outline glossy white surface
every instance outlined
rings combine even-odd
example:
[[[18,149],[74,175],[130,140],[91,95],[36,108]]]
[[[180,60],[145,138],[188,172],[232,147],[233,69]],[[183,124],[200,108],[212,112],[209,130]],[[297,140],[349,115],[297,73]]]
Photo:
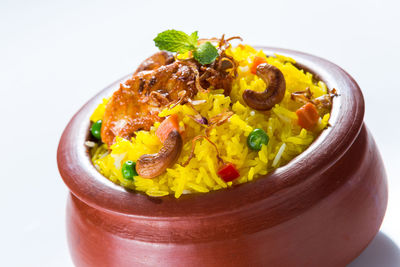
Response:
[[[354,267],[389,267],[400,266],[400,218],[398,206],[400,202],[400,138],[399,108],[400,90],[399,82],[400,42],[398,31],[400,24],[398,13],[400,6],[398,1],[228,1],[139,1],[22,1],[0,0],[0,146],[3,150],[0,154],[0,208],[1,212],[0,229],[0,266],[72,266],[67,247],[65,229],[65,207],[67,190],[58,174],[56,163],[56,150],[59,138],[67,122],[80,106],[99,90],[125,74],[134,70],[139,62],[156,50],[152,40],[158,32],[171,28],[178,29],[188,32],[198,29],[200,36],[241,35],[247,43],[291,48],[323,57],[341,66],[356,79],[364,93],[366,105],[365,121],[373,134],[379,147],[386,166],[390,187],[389,206],[381,231],[364,253],[349,266]]]

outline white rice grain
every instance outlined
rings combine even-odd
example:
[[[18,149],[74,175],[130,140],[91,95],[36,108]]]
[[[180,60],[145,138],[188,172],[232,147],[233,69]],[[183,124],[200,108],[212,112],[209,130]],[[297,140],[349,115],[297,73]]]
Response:
[[[279,150],[274,159],[272,165],[274,167],[276,167],[279,162],[284,151],[286,147],[286,145],[284,142],[279,149]]]
[[[85,144],[87,147],[92,148],[96,145],[96,143],[91,141],[86,141]]]

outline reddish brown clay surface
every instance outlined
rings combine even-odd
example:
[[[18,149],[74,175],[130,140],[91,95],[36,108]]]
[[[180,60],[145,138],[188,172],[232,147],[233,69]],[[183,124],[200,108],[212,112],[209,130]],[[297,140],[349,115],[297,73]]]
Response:
[[[120,81],[109,86],[88,102],[72,119],[66,128],[60,141],[57,158],[61,175],[71,192],[67,207],[67,233],[72,259],[77,266],[283,266],[331,267],[344,266],[357,256],[368,244],[378,231],[385,212],[387,201],[386,174],[377,148],[370,133],[363,123],[364,109],[363,97],[357,84],[345,71],[330,62],[308,54],[276,48],[263,48],[267,54],[278,53],[295,58],[301,67],[313,72],[331,88],[336,88],[340,96],[335,98],[330,122],[333,126],[323,132],[319,138],[303,153],[289,163],[263,178],[231,189],[217,191],[201,195],[186,195],[177,200],[172,197],[150,198],[141,194],[127,191],[111,182],[98,173],[91,163],[83,142],[88,138],[89,118],[93,110],[103,97],[110,95],[117,87]]]

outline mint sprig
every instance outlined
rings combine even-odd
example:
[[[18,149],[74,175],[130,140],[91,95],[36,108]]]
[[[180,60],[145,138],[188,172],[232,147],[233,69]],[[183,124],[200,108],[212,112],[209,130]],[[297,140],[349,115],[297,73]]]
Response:
[[[185,33],[181,31],[171,30],[167,30],[157,35],[157,36],[154,40],[156,46],[161,50],[167,50],[165,51],[184,53],[188,51],[194,50],[197,46],[197,42],[198,38],[197,32],[193,32],[190,36]]]
[[[198,32],[196,31],[189,35],[181,31],[171,30],[166,30],[166,31],[159,33],[156,38],[154,38],[155,45],[161,50],[173,52],[185,53],[192,50],[194,58],[202,65],[212,63],[218,56],[218,50],[209,42],[204,43],[198,46]]]
[[[193,53],[194,58],[201,64],[203,65],[212,63],[218,56],[218,50],[215,48],[216,47],[209,42],[206,42],[197,47],[197,48]]]

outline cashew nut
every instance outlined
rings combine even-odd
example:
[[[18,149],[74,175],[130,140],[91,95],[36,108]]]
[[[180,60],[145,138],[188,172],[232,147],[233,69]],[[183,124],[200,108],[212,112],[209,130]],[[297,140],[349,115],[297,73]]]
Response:
[[[264,63],[257,66],[257,75],[267,84],[267,88],[262,92],[258,92],[250,90],[245,90],[242,96],[247,105],[252,108],[256,110],[270,110],[275,104],[280,103],[283,99],[285,94],[286,86],[285,80],[283,74],[279,69],[271,65]]]
[[[153,178],[163,173],[167,168],[172,166],[179,157],[183,145],[183,141],[181,136],[177,130],[173,130],[168,136],[159,152],[155,154],[146,154],[141,156],[138,160],[136,164],[136,170],[139,175],[144,178]]]

